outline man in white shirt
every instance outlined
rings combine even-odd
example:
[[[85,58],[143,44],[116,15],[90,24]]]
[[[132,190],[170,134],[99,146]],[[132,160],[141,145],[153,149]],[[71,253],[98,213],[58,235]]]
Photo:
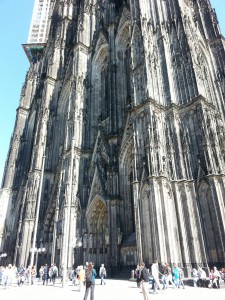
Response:
[[[151,271],[154,281],[154,292],[155,294],[158,288],[159,288],[162,293],[162,288],[159,281],[159,276],[158,261],[156,260],[155,259],[151,267]]]
[[[99,271],[99,275],[101,279],[101,285],[105,284],[104,285],[106,284],[104,279],[106,276],[106,270],[104,266],[104,264],[101,264],[100,270]]]

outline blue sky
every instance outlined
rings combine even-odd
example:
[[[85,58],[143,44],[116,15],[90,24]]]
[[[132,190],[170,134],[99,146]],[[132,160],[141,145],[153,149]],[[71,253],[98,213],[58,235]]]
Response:
[[[22,48],[21,44],[26,43],[28,36],[34,2],[34,0],[0,0],[0,35],[1,39],[0,56],[0,89],[1,99],[0,122],[0,185],[2,180],[2,176],[10,142],[10,139],[12,135],[15,122],[16,110],[19,104],[21,89],[24,82],[26,73],[29,67],[29,62]],[[216,10],[222,32],[225,37],[225,0],[211,0],[212,5]]]

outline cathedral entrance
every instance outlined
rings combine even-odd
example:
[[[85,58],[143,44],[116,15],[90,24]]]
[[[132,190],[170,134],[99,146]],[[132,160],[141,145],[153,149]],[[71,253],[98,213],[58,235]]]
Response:
[[[87,227],[87,232],[84,238],[84,261],[91,261],[95,263],[96,267],[99,267],[103,262],[106,266],[108,263],[108,254],[109,236],[109,232],[107,224],[108,223],[107,218],[108,220],[107,208],[105,200],[102,197],[96,196],[92,201],[87,211],[86,217]]]

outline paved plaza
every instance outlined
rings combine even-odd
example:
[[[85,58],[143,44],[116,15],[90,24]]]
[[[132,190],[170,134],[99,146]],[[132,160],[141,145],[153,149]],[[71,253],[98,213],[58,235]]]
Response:
[[[26,285],[18,287],[16,285],[10,286],[5,289],[1,286],[0,289],[0,299],[15,299],[19,300],[21,299],[26,300],[30,299],[35,300],[45,299],[52,300],[65,300],[70,299],[79,300],[83,300],[83,293],[79,292],[78,286],[73,286],[71,282],[68,281],[64,289],[58,280],[54,287],[50,282],[47,286],[43,286],[42,283],[37,281],[34,285],[30,286]],[[106,300],[110,299],[121,300],[141,300],[143,297],[141,290],[136,287],[136,283],[128,280],[117,280],[107,279],[107,283],[104,287],[100,285],[100,279],[96,279],[95,294],[95,300]],[[154,295],[150,289],[149,299],[164,300],[162,299],[180,300],[205,300],[209,299],[218,300],[225,300],[225,289],[223,284],[220,290],[204,288],[197,288],[186,286],[185,289],[177,289],[169,288],[161,293]]]

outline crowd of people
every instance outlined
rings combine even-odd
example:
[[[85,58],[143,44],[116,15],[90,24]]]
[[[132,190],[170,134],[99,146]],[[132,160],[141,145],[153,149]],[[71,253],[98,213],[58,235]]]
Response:
[[[58,269],[55,263],[52,263],[51,266],[45,265],[40,267],[37,273],[36,266],[30,267],[25,268],[22,266],[18,268],[10,264],[5,267],[0,265],[0,285],[4,287],[11,286],[15,284],[19,286],[26,284],[34,284],[36,278],[38,277],[38,281],[46,285],[49,283],[55,284],[55,279],[59,276],[60,282],[63,282],[63,268]],[[73,285],[78,286],[80,292],[84,292],[84,300],[88,298],[90,292],[90,300],[94,299],[95,279],[97,277],[97,273],[92,262],[87,262],[85,266],[80,265],[75,268],[72,272],[71,277]],[[101,279],[101,285],[106,285],[105,279],[107,275],[105,266],[102,263],[99,272],[99,276]]]
[[[217,269],[217,267],[212,267],[214,268],[210,269],[209,276],[207,277],[205,270],[199,267],[200,268],[196,269],[194,268],[192,273],[193,279],[193,283],[194,287],[201,287],[206,288],[204,287],[213,288],[220,288],[220,286],[223,281],[224,284],[225,280],[225,269],[223,268],[220,270]]]
[[[138,288],[141,288],[145,300],[149,300],[149,290],[152,289],[152,293],[155,294],[161,292],[169,287],[176,288],[186,288],[183,281],[184,277],[183,269],[176,265],[171,266],[169,263],[162,263],[159,265],[156,259],[152,264],[150,269],[147,269],[144,263],[138,264],[135,271],[135,276]],[[16,283],[19,287],[25,284],[33,285],[37,277],[39,282],[44,285],[48,285],[48,283],[55,284],[56,278],[59,278],[60,282],[63,282],[63,268],[58,269],[55,263],[52,263],[51,266],[45,265],[40,267],[37,272],[36,266],[24,268],[23,266],[18,268],[10,264],[6,267],[2,266],[0,268],[0,285],[5,288]],[[90,300],[94,299],[95,281],[97,274],[93,262],[87,262],[85,266],[81,265],[78,266],[69,274],[74,286],[78,286],[80,292],[84,292],[84,300],[88,299],[89,292],[90,294]],[[199,267],[197,269],[193,268],[192,273],[193,287],[212,288],[220,288],[221,283],[225,281],[225,270],[223,267],[220,271],[215,267],[212,268],[207,276],[206,272],[203,268]],[[105,266],[102,263],[98,274],[101,280],[101,285],[106,285],[105,279],[107,275]]]
[[[28,284],[33,285],[35,280],[38,274],[39,276],[39,281],[43,281],[43,285],[48,284],[48,282],[52,282],[54,286],[56,277],[58,277],[58,270],[57,266],[53,263],[50,267],[46,264],[46,265],[40,267],[39,271],[37,272],[36,266],[29,266],[26,268],[23,266],[17,267],[11,264],[9,264],[6,266],[0,266],[0,284],[4,287],[10,286],[16,283],[19,287],[27,283]]]
[[[142,288],[143,296],[145,300],[149,300],[149,289],[152,289],[153,293],[161,292],[169,287],[176,288],[185,288],[184,281],[184,274],[183,269],[176,265],[172,266],[167,263],[161,263],[159,267],[157,259],[152,264],[150,269],[147,269],[144,263],[138,264],[135,271],[135,276],[138,288]],[[220,287],[221,282],[225,282],[225,269],[218,270],[215,266],[211,269],[208,278],[206,272],[203,268],[200,267],[196,270],[194,267],[192,271],[193,286],[196,287],[221,288]]]
[[[149,284],[150,282],[154,295],[159,289],[160,291],[164,290],[170,286],[170,285],[175,288],[181,288],[179,287],[185,288],[183,281],[184,275],[183,270],[176,265],[175,264],[173,268],[167,263],[161,263],[160,268],[157,260],[155,260],[152,265],[150,270],[146,268],[144,262],[137,266],[137,267],[135,271],[135,275],[137,283],[137,287],[141,287],[142,282],[148,282],[147,286],[149,290]],[[143,273],[146,274],[144,280],[143,277]],[[142,288],[143,290],[143,285]]]
[[[72,279],[73,285],[75,285],[79,286],[79,291],[82,292],[84,288],[85,287],[86,287],[85,291],[84,300],[87,299],[89,292],[90,292],[91,299],[95,299],[94,298],[95,278],[97,277],[97,273],[94,267],[94,263],[90,262],[86,262],[86,265],[84,266],[81,265],[76,268],[75,269],[72,274]],[[103,263],[101,266],[99,270],[99,276],[101,279],[101,285],[105,285],[106,284],[105,279],[107,275],[106,270],[106,269]]]

